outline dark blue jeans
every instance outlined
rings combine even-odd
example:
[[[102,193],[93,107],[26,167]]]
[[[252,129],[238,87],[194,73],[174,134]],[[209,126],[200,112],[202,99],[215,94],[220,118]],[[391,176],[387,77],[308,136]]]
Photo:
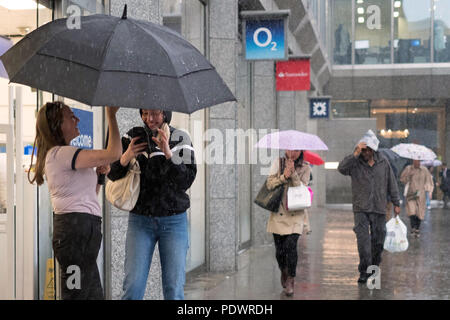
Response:
[[[140,300],[144,297],[147,281],[149,271],[155,246],[158,242],[162,273],[162,282],[164,299],[169,300],[184,300],[184,295],[185,273],[186,259],[188,248],[188,234],[187,213],[185,213],[164,217],[154,217],[139,215],[131,213],[129,215],[126,242],[125,275],[123,286],[124,293],[122,299]]]
[[[96,261],[100,248],[102,239],[101,226],[101,218],[88,213],[65,213],[65,214],[53,214],[53,236],[52,243],[55,256],[61,268],[61,296],[62,300],[103,300],[104,296],[99,273]]]

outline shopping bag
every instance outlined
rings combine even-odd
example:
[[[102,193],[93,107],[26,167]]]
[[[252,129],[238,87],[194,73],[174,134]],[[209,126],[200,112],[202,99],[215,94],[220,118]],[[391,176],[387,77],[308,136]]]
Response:
[[[287,193],[286,209],[289,211],[295,211],[305,209],[311,207],[311,193],[305,185],[301,184],[300,186],[293,187],[289,187]]]
[[[397,215],[396,217],[389,220],[386,224],[386,235],[384,245],[384,249],[390,252],[401,252],[406,251],[408,247],[407,232],[407,228],[405,224],[401,220]]]
[[[141,173],[139,164],[137,160],[133,158],[130,163],[129,169],[125,177],[114,181],[108,181],[106,185],[105,192],[106,197],[109,202],[114,206],[119,209],[126,211],[132,210],[135,206],[137,202],[139,196],[140,190],[140,173]]]

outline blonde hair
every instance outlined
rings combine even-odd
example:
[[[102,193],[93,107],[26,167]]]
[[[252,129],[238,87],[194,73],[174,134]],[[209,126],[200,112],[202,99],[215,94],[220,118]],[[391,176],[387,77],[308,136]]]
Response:
[[[35,182],[39,185],[43,184],[45,171],[45,161],[48,151],[55,146],[66,145],[66,143],[61,129],[61,125],[63,121],[63,107],[67,105],[58,101],[56,102],[47,102],[38,112],[36,122],[36,135],[34,143],[31,161],[31,165],[33,164],[33,160],[35,149],[37,149],[36,162],[33,179],[30,178],[30,174],[31,170],[28,171],[28,179],[31,184]]]

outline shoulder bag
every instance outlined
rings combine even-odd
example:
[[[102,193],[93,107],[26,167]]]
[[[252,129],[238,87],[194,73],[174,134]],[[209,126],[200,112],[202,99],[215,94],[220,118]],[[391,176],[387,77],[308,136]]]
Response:
[[[281,202],[283,194],[284,188],[284,183],[271,190],[267,189],[267,178],[259,191],[254,201],[254,203],[258,205],[264,209],[268,210],[272,212],[278,212]],[[282,161],[280,158],[280,169],[282,169]]]
[[[111,181],[109,180],[106,184],[105,192],[107,200],[114,206],[119,209],[126,211],[132,210],[136,204],[140,191],[140,172],[141,174],[139,163],[134,157],[130,162],[130,165],[127,174],[122,178],[115,181]]]

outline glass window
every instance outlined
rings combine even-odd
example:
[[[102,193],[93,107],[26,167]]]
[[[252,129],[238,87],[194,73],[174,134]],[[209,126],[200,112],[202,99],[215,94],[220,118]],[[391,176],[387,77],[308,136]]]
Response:
[[[390,54],[391,30],[391,2],[384,0],[374,0],[369,3],[357,0],[355,2],[355,64],[378,64],[391,63]]]
[[[434,0],[434,26],[433,30],[434,34],[434,62],[450,62],[450,15],[449,17],[450,9],[450,0]]]
[[[332,10],[333,16],[332,33],[334,41],[333,50],[333,56],[334,64],[340,65],[351,64],[351,43],[352,39],[351,35],[352,31],[352,5],[351,1],[343,0],[333,0],[332,3]]]
[[[369,118],[369,106],[368,101],[364,100],[354,101],[344,101],[332,100],[331,102],[333,118]]]
[[[414,0],[396,0],[394,4],[394,55],[395,63],[423,63],[430,62],[431,16],[431,8],[430,1],[424,0],[420,1]]]

